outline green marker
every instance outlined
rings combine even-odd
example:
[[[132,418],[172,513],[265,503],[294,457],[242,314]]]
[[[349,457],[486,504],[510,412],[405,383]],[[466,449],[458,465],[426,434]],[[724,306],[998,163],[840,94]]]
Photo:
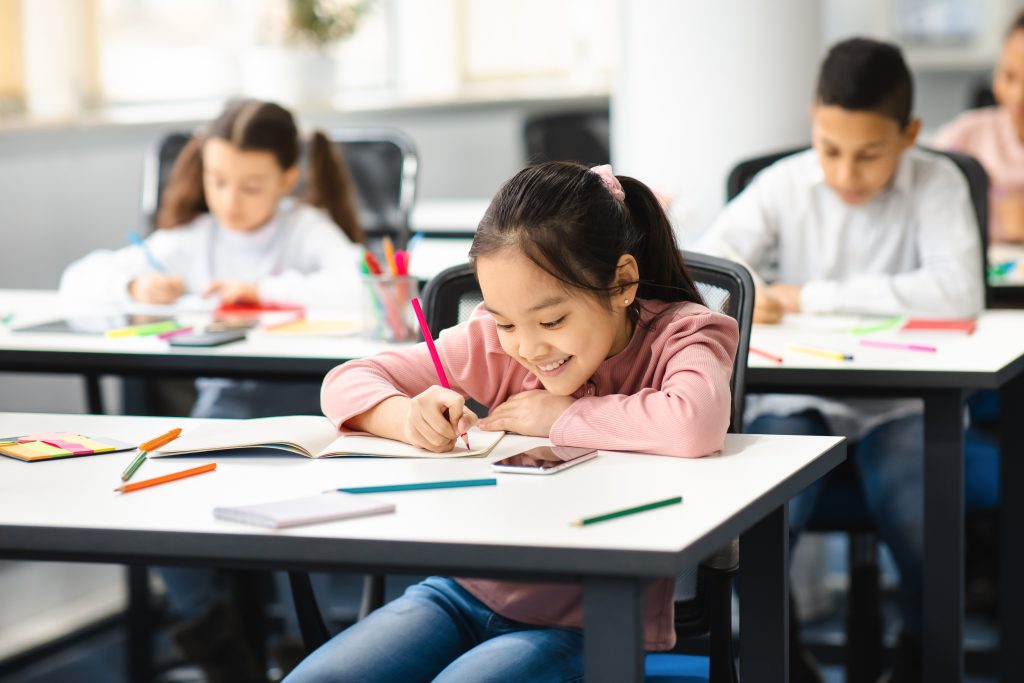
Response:
[[[902,317],[893,317],[877,323],[855,327],[850,330],[851,333],[857,335],[867,334],[889,330],[899,325],[903,319]]]

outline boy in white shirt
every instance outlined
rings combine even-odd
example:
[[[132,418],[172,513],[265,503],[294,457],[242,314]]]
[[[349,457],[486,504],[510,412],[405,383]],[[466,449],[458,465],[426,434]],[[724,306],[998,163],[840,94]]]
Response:
[[[949,159],[914,147],[921,121],[911,116],[913,82],[898,47],[871,40],[851,38],[832,47],[822,65],[811,111],[813,149],[783,159],[762,172],[728,205],[694,250],[736,252],[770,284],[756,291],[754,322],[776,323],[785,312],[972,317],[982,310],[984,289],[979,231],[965,178]],[[748,431],[754,433],[843,434],[852,440],[851,461],[861,491],[857,491],[899,566],[903,635],[897,665],[888,680],[920,681],[920,642],[922,611],[921,571],[923,540],[923,417],[919,402],[907,400],[832,400],[810,396],[752,396],[748,402]],[[828,478],[808,488],[790,507],[793,536],[803,529],[814,510],[830,503],[819,495],[839,483]],[[793,663],[793,680],[821,680],[802,652]]]

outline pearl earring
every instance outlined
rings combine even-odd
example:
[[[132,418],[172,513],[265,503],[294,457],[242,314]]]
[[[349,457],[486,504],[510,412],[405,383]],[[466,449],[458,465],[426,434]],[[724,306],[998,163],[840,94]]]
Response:
[[[623,301],[625,305],[629,305],[630,301],[631,300],[627,299]]]

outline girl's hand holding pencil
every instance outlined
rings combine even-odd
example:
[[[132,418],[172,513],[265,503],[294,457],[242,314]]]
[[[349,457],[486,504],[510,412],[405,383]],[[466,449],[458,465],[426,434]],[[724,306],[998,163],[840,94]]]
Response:
[[[454,449],[458,438],[469,430],[478,421],[477,414],[465,407],[465,398],[457,392],[434,384],[423,392],[408,400],[407,415],[405,421],[405,441],[409,444],[435,452],[446,452]]]
[[[129,285],[129,293],[135,301],[148,304],[168,304],[172,303],[185,293],[185,283],[181,277],[160,273],[150,273],[136,278]]]

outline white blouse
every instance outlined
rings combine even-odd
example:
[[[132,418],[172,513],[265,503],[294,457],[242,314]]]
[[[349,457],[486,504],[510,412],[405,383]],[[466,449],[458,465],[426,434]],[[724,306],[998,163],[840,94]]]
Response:
[[[290,199],[284,199],[272,220],[252,232],[238,232],[219,226],[212,214],[205,213],[183,227],[156,230],[145,240],[149,251],[168,273],[184,278],[187,293],[200,295],[213,280],[236,280],[258,284],[261,299],[321,307],[348,308],[358,303],[361,284],[358,264],[361,252],[324,211]],[[79,301],[102,303],[130,302],[129,285],[135,278],[154,271],[141,246],[133,245],[116,250],[97,250],[69,265],[63,273],[60,284],[61,294]]]

